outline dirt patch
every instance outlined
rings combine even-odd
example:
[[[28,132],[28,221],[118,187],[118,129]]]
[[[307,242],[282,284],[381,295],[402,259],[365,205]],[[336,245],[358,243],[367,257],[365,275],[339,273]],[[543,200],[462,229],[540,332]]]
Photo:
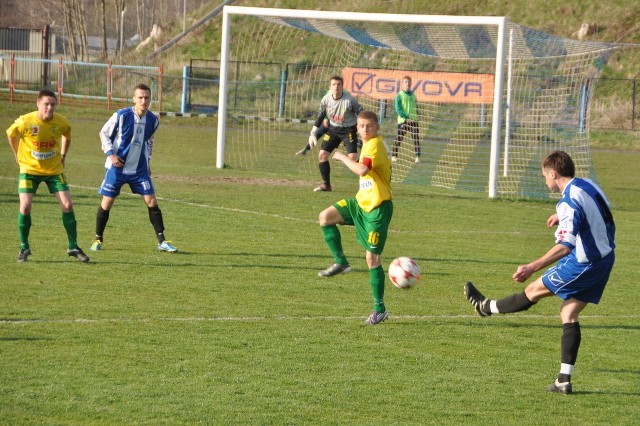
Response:
[[[181,176],[159,175],[153,175],[153,179],[168,182],[190,183],[207,185],[221,183],[225,184],[244,185],[264,185],[273,186],[296,187],[306,187],[314,184],[308,180],[282,179],[272,178],[254,178],[231,176]]]

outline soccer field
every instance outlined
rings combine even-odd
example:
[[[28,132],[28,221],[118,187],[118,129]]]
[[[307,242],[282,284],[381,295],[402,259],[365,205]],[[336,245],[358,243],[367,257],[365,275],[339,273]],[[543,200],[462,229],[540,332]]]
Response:
[[[175,254],[158,253],[146,208],[138,197],[123,193],[112,210],[102,253],[90,253],[104,160],[96,134],[110,113],[75,119],[73,111],[59,111],[71,117],[74,135],[65,173],[71,183],[81,245],[92,258],[84,265],[66,256],[66,240],[56,200],[42,186],[34,203],[30,262],[17,264],[17,168],[7,142],[0,144],[0,229],[2,276],[0,294],[0,424],[319,424],[410,424],[633,425],[640,419],[640,321],[637,279],[640,232],[639,152],[601,151],[593,153],[599,181],[613,203],[617,229],[617,262],[601,304],[587,307],[581,318],[583,340],[575,370],[573,395],[546,394],[545,389],[558,372],[560,353],[559,298],[545,299],[525,313],[487,318],[477,317],[463,295],[463,283],[472,279],[489,297],[502,297],[523,288],[509,278],[518,265],[542,255],[553,243],[553,232],[544,223],[555,208],[551,202],[486,199],[486,194],[470,194],[405,184],[394,186],[394,215],[383,259],[385,267],[397,256],[413,256],[422,267],[423,281],[407,292],[387,284],[385,300],[391,319],[376,327],[362,325],[372,306],[364,253],[350,228],[341,228],[346,253],[354,269],[351,273],[327,279],[316,275],[332,261],[317,222],[317,214],[332,202],[356,194],[356,177],[337,174],[333,193],[312,193],[316,176],[215,169],[214,119],[163,119],[156,142],[152,166],[168,239],[180,250]],[[0,126],[4,131],[24,108],[0,108]]]

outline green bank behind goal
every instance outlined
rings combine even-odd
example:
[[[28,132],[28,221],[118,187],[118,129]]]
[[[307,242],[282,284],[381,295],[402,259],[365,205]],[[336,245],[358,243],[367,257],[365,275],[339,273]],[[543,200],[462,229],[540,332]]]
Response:
[[[397,118],[393,101],[404,76],[411,76],[418,101],[419,140],[422,154],[419,162],[415,162],[412,138],[406,136],[393,167],[393,181],[486,193],[490,196],[548,198],[550,194],[540,176],[540,160],[552,150],[563,149],[573,156],[579,176],[595,178],[589,146],[589,108],[594,80],[618,45],[565,39],[525,27],[498,17],[425,16],[253,8],[226,6],[224,10],[220,76],[217,165],[318,177],[316,150],[303,157],[293,156],[306,142],[321,99],[328,89],[328,79],[335,74],[343,75],[346,89],[367,109],[379,113],[386,142],[390,148],[396,137]]]

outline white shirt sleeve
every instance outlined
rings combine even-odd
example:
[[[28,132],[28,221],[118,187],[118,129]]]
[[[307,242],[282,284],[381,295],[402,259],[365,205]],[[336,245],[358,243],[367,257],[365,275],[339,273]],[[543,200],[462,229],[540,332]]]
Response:
[[[117,123],[117,113],[114,113],[104,125],[99,133],[101,144],[102,151],[106,154],[108,152],[113,150],[113,140],[110,138]]]
[[[556,244],[562,244],[568,246],[573,249],[576,245],[576,232],[574,220],[575,210],[569,206],[566,202],[561,202],[557,207],[557,211],[559,222],[555,234]]]

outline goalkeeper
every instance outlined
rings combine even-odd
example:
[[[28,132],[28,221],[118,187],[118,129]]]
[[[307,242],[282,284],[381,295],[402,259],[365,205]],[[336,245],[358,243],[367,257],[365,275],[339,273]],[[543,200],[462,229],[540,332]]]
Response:
[[[322,124],[314,133],[315,139],[319,139],[328,131],[329,127],[329,122],[328,118],[325,117]],[[312,148],[309,142],[307,142],[303,148],[301,150],[297,151],[295,155],[299,156],[306,155],[307,151],[310,151]]]
[[[417,104],[415,93],[411,91],[412,80],[410,76],[405,76],[402,80],[402,90],[398,92],[394,102],[395,109],[398,117],[397,137],[392,149],[392,161],[396,162],[398,155],[398,149],[407,133],[411,133],[413,139],[415,152],[415,161],[417,164],[420,160],[421,152],[419,137],[419,129],[417,119],[418,117],[416,104]]]
[[[325,116],[323,120],[322,125],[317,128],[314,134],[316,140],[320,139],[324,134],[326,134],[329,129],[329,119]],[[306,153],[312,149],[312,146],[308,140],[305,145],[301,150],[297,151],[295,155],[298,156],[306,155]],[[330,94],[331,92],[329,89],[326,94]],[[347,91],[343,90],[343,94],[348,93]]]
[[[345,146],[347,154],[353,161],[358,161],[358,141],[356,128],[357,116],[364,108],[347,92],[343,91],[343,78],[337,75],[330,78],[330,85],[329,92],[322,98],[316,120],[310,133],[308,146],[312,149],[320,139],[319,168],[323,183],[315,188],[313,192],[326,192],[331,191],[329,155],[343,142]],[[329,127],[327,131],[321,138],[317,137],[316,133],[325,118],[329,118]]]

